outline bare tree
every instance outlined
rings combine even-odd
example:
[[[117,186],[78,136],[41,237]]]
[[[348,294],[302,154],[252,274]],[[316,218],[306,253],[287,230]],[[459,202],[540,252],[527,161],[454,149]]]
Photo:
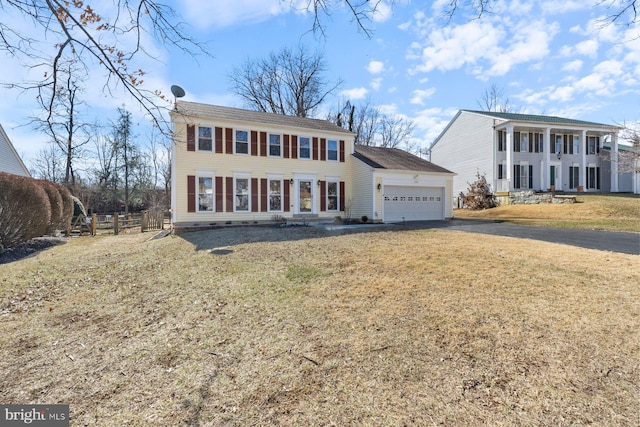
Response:
[[[406,151],[411,151],[410,139],[413,133],[415,126],[412,120],[399,116],[383,115],[381,121],[380,127],[381,147],[397,148],[403,144],[405,145]]]
[[[260,111],[292,116],[305,117],[311,117],[328,96],[339,87],[341,81],[330,83],[323,78],[326,67],[322,53],[310,53],[300,44],[296,49],[285,48],[277,53],[273,53],[264,59],[249,59],[239,68],[235,69],[229,77],[232,83],[232,90],[246,101],[248,107]]]
[[[359,31],[363,32],[368,37],[372,37],[372,30],[369,25],[384,3],[382,0],[306,0],[306,6],[303,8],[313,13],[314,20],[313,25],[313,31],[320,34],[325,35],[325,30],[324,19],[331,17],[333,10],[345,6],[349,12]],[[297,8],[301,2],[294,0],[281,0],[290,4]],[[393,4],[393,0],[387,3]]]
[[[46,147],[39,150],[33,162],[32,168],[34,176],[56,183],[63,183],[64,171],[63,165],[65,161],[61,155],[59,150],[54,143],[49,143]]]
[[[106,74],[102,89],[108,94],[119,88],[136,100],[158,126],[164,124],[162,112],[164,108],[163,95],[158,91],[148,90],[141,87],[146,71],[132,66],[136,58],[146,52],[141,40],[149,34],[166,46],[174,46],[193,55],[207,52],[204,46],[187,35],[172,8],[152,0],[116,0],[112,2],[53,0],[0,0],[0,10],[7,12],[0,14],[0,50],[4,50],[19,63],[37,70],[42,79],[34,81],[4,82],[5,86],[37,91],[43,105],[50,115],[54,114],[56,99],[60,87],[65,85],[63,75],[69,64],[74,64],[74,74],[87,74],[92,65],[101,68]],[[20,32],[17,25],[9,20],[17,13],[30,20],[36,35],[32,38]],[[91,81],[95,84],[98,73],[94,73]]]
[[[516,109],[510,101],[508,97],[504,98],[504,89],[499,87],[494,82],[490,87],[486,89],[477,101],[478,104],[483,111],[500,112],[504,113],[511,112],[515,112]]]

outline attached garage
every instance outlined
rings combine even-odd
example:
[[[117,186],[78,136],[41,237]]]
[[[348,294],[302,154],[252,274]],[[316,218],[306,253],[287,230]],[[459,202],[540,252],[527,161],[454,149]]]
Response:
[[[384,196],[383,215],[386,222],[414,221],[421,220],[440,220],[445,218],[444,202],[443,198],[444,188],[440,187],[422,187],[400,186],[384,186]]]
[[[390,222],[440,220],[453,217],[452,188],[454,173],[405,151],[391,148],[363,146],[356,145],[353,155],[358,161],[354,162],[352,178],[352,208],[353,216],[357,218],[365,216],[375,221]]]

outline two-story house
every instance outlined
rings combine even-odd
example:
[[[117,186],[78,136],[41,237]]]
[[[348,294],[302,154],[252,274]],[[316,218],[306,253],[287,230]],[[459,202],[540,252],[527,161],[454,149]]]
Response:
[[[617,192],[619,175],[616,162],[600,156],[604,141],[610,142],[612,159],[617,156],[619,127],[603,124],[551,116],[464,110],[460,110],[431,145],[431,160],[442,166],[456,171],[457,175],[454,179],[454,195],[467,191],[468,183],[475,181],[477,173],[483,174],[495,192],[509,192],[525,190],[554,191]],[[610,173],[604,174],[603,169]]]
[[[453,173],[400,150],[354,146],[354,134],[325,120],[296,117],[190,102],[178,101],[171,115],[174,131],[172,154],[172,221],[175,228],[201,227],[256,223],[279,219],[332,220],[337,217],[359,218],[366,216],[373,221],[394,221],[430,219],[442,219],[452,216],[452,210],[444,200],[450,200]]]

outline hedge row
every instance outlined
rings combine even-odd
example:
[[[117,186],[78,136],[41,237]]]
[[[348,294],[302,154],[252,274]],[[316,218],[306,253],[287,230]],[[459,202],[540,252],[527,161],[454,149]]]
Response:
[[[0,246],[7,248],[17,244],[45,234],[50,234],[58,230],[69,230],[73,214],[73,200],[69,191],[61,185],[42,180],[0,172]]]

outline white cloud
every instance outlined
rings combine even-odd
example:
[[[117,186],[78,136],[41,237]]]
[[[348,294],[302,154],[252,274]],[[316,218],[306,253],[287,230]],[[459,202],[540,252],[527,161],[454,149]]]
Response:
[[[587,2],[583,0],[563,0],[561,1],[553,0],[551,1],[544,1],[540,6],[541,11],[542,9],[543,14],[552,16],[565,13],[574,12],[591,8],[592,6]]]
[[[410,101],[411,104],[421,105],[425,105],[425,99],[429,98],[436,92],[436,88],[428,88],[430,89],[422,90],[418,89],[413,91],[412,94]]]
[[[227,0],[179,0],[179,5],[175,7],[182,17],[193,26],[203,29],[214,27],[225,27],[243,23],[252,23],[264,21],[274,16],[294,10],[302,10],[294,7],[290,2],[278,0],[234,0],[232,3]]]
[[[575,60],[566,63],[563,65],[562,70],[568,72],[577,72],[581,70],[583,65],[583,61],[579,60]]]
[[[375,78],[371,81],[370,85],[373,90],[378,91],[380,88],[382,84],[383,79],[381,78]]]
[[[378,74],[384,71],[385,70],[385,66],[383,62],[374,60],[371,60],[368,65],[367,67],[367,71],[372,74]]]
[[[598,50],[599,45],[597,40],[590,39],[592,40],[586,40],[575,45],[573,48],[578,54],[593,58],[597,56]]]
[[[355,88],[341,91],[339,95],[350,100],[354,100],[363,99],[365,98],[369,90],[363,87],[359,87],[361,88]]]
[[[376,9],[371,18],[375,22],[384,22],[388,20],[392,15],[392,10],[391,6],[386,3],[382,1],[378,3]]]

